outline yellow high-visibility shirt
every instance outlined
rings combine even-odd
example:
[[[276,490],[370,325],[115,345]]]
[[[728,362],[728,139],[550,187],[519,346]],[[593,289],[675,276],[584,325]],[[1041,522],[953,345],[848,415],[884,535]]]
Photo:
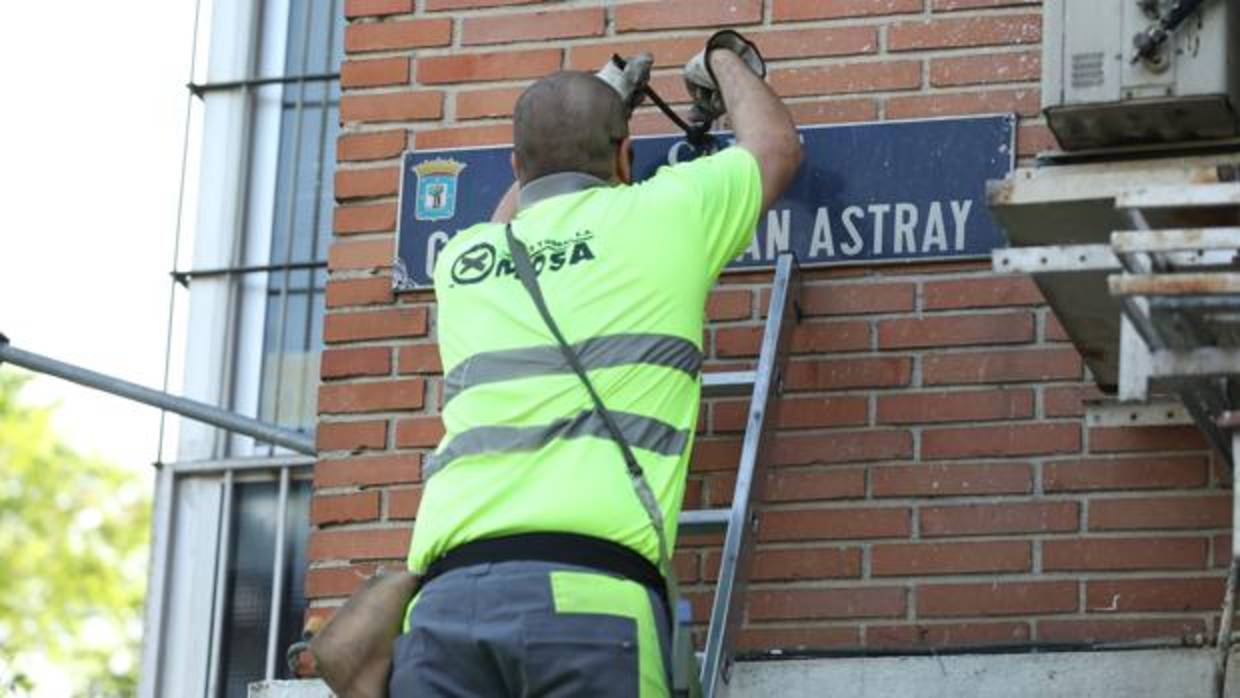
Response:
[[[699,404],[704,308],[708,294],[725,265],[748,246],[760,214],[762,196],[759,166],[750,152],[734,146],[712,156],[660,169],[651,179],[628,186],[599,186],[543,199],[521,210],[512,223],[514,234],[528,246],[548,308],[568,341],[575,347],[607,409],[614,414],[663,510],[669,546],[674,544]],[[478,539],[532,532],[567,532],[593,536],[628,546],[658,564],[657,538],[629,480],[621,453],[514,271],[501,224],[483,223],[460,232],[441,252],[434,271],[438,339],[444,370],[444,439],[424,464],[425,485],[408,558],[409,569],[418,573],[453,547]]]

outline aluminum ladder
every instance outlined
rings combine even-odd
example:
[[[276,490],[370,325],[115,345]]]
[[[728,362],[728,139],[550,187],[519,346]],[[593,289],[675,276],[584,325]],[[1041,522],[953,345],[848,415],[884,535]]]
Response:
[[[799,283],[797,264],[791,253],[778,257],[773,277],[771,295],[756,370],[703,374],[702,397],[751,395],[731,508],[687,510],[679,518],[679,534],[695,535],[724,533],[722,555],[704,651],[700,655],[700,672],[703,695],[707,698],[716,698],[725,694],[732,672],[735,638],[742,621],[750,560],[757,526],[755,503],[761,496],[768,453],[777,420],[784,367],[792,330],[799,319],[798,297]]]

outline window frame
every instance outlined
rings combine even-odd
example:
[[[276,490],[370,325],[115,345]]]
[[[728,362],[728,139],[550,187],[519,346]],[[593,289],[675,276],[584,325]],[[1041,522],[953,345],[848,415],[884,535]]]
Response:
[[[154,537],[139,693],[143,698],[173,695],[221,696],[223,682],[221,646],[225,623],[224,614],[232,530],[232,505],[236,486],[241,482],[274,481],[278,484],[270,618],[279,619],[285,602],[283,596],[288,510],[288,496],[293,480],[311,481],[315,458],[300,455],[165,464],[159,471],[153,521]],[[264,678],[277,678],[285,649],[278,646],[279,622],[268,623]]]
[[[291,94],[303,106],[308,84],[320,84],[321,101],[307,108],[321,110],[317,161],[298,165],[319,168],[313,216],[319,216],[323,188],[331,195],[331,166],[322,164],[335,146],[330,120],[339,98],[339,72],[285,71],[293,0],[208,0],[198,9],[212,18],[205,32],[210,54],[204,83],[187,86],[201,113],[201,151],[196,193],[191,271],[173,273],[178,282],[189,288],[185,338],[183,395],[256,418],[261,411],[269,300],[275,294],[285,303],[300,293],[310,293],[311,303],[304,307],[308,332],[313,332],[314,303],[324,304],[325,251],[317,225],[309,249],[323,259],[294,261],[272,254],[282,148],[287,147],[283,121]],[[231,508],[238,483],[260,480],[277,482],[276,525],[264,678],[280,677],[286,648],[278,647],[284,588],[297,588],[284,577],[290,487],[312,478],[314,459],[186,419],[180,423],[174,463],[161,464],[156,480],[139,695],[152,698],[165,695],[218,696],[224,693],[222,642],[230,560]],[[343,28],[343,0],[327,0],[327,67],[336,67]],[[303,0],[307,25],[320,12],[320,0]],[[300,192],[295,167],[286,191]],[[303,68],[312,55],[307,38],[301,53]],[[305,151],[300,140],[289,151],[300,161]],[[288,214],[285,239],[293,238],[292,214]],[[300,274],[308,284],[289,283]]]

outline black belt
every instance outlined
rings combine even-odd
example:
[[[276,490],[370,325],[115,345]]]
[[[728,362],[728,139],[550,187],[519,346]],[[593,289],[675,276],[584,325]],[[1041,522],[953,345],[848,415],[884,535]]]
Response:
[[[418,585],[423,586],[448,571],[481,564],[516,561],[534,561],[576,565],[620,576],[643,585],[658,594],[670,616],[665,581],[655,565],[643,556],[628,547],[596,537],[570,533],[550,532],[520,534],[478,540],[456,546],[430,564]]]

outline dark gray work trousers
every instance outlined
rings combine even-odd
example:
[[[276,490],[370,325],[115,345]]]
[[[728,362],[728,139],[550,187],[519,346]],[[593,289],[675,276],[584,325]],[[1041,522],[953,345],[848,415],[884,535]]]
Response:
[[[582,567],[544,562],[505,562],[482,564],[449,571],[423,586],[409,612],[409,630],[396,639],[389,698],[564,698],[582,696],[605,698],[657,698],[670,695],[670,629],[661,597],[640,583]]]

